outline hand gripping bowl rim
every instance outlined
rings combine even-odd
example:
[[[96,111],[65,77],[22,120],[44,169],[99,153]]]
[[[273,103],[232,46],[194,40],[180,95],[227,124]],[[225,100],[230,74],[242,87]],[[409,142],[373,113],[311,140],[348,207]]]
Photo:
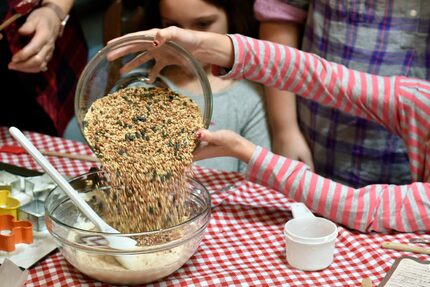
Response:
[[[106,59],[105,57],[112,47],[118,48],[124,45],[128,45],[134,41],[153,41],[154,37],[150,36],[134,35],[136,36],[131,36],[115,44],[107,45],[97,52],[87,64],[82,72],[77,84],[75,92],[74,108],[75,114],[80,131],[85,141],[89,144],[83,132],[84,129],[83,124],[83,117],[80,118],[81,113],[80,101],[78,101],[80,95],[83,88],[87,86],[88,81],[92,78],[90,74],[99,63]],[[186,59],[191,62],[193,68],[201,83],[205,99],[209,99],[204,101],[203,122],[205,128],[209,127],[211,121],[213,109],[213,97],[209,81],[207,78],[206,73],[199,62],[192,56],[193,55],[180,45],[172,41],[168,41],[163,45],[173,49],[178,52]]]

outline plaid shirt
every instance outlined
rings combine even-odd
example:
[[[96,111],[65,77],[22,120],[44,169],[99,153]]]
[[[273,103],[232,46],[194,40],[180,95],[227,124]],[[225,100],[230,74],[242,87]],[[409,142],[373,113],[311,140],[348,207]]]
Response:
[[[302,46],[302,50],[317,54],[328,60],[342,64],[352,69],[379,75],[402,75],[430,80],[430,6],[427,1],[411,0],[347,0],[343,1],[325,0],[306,1],[294,0],[257,0],[255,6],[256,17],[261,21],[283,21],[306,22]],[[313,101],[300,98],[298,102],[298,111],[301,128],[310,144],[314,159],[317,173],[353,187],[359,187],[374,183],[387,183],[402,184],[411,182],[408,158],[404,144],[399,138],[375,123],[320,105]]]
[[[43,108],[52,120],[57,131],[58,135],[62,135],[67,124],[74,114],[74,98],[76,85],[81,72],[85,66],[87,61],[87,46],[81,29],[76,19],[71,15],[62,36],[57,39],[53,56],[48,65],[48,71],[41,73],[19,73],[20,83],[30,83],[34,84],[34,90],[37,101]],[[24,47],[29,39],[21,36],[17,31],[25,21],[25,17],[22,17],[7,27],[3,32],[9,44],[10,51],[13,55]],[[14,13],[13,8],[20,1],[14,0],[8,0],[7,4],[9,8],[4,19],[11,17]]]

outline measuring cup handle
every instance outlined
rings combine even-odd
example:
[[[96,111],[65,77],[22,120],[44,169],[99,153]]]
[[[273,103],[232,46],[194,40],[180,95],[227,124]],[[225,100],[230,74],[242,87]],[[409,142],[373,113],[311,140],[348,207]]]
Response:
[[[314,217],[313,213],[306,207],[304,203],[299,202],[297,203],[293,203],[291,206],[291,210],[294,218],[313,217]]]

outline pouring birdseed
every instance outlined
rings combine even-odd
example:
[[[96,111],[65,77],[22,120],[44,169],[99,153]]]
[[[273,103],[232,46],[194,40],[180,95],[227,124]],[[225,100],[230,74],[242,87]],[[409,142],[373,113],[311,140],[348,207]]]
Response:
[[[197,144],[196,131],[204,126],[200,110],[197,104],[188,97],[175,93],[169,89],[150,87],[138,87],[122,89],[99,99],[92,104],[84,119],[84,135],[110,176],[109,180],[113,188],[104,194],[107,211],[103,217],[107,223],[123,233],[141,232],[171,227],[187,219],[187,208],[184,203],[188,193],[187,184],[187,177],[191,174],[192,153]]]

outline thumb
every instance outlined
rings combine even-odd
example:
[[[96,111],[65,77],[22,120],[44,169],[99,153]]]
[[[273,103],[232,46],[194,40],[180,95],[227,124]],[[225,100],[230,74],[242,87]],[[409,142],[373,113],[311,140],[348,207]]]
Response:
[[[214,131],[210,131],[206,129],[202,129],[197,132],[199,140],[203,142],[207,142],[210,145],[217,146],[221,146],[225,145],[225,131],[223,130]]]
[[[19,28],[18,32],[22,35],[30,35],[35,33],[36,29],[36,23],[32,21],[28,21],[28,20]]]
[[[205,129],[202,129],[197,132],[198,138],[199,140],[204,142],[213,143],[214,138],[213,135],[209,130]]]

